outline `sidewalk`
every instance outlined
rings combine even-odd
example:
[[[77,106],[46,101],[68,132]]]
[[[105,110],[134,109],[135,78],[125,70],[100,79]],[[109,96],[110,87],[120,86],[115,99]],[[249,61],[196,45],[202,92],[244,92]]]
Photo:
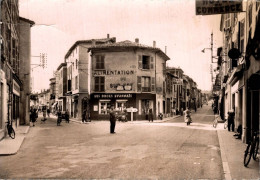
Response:
[[[29,130],[30,126],[18,126],[16,130],[15,128],[15,139],[11,139],[8,135],[6,137],[0,141],[0,154],[1,156],[8,155],[12,155],[17,153],[21,146],[25,137]]]
[[[245,165],[243,163],[244,157],[244,152],[247,146],[247,144],[243,143],[241,139],[237,139],[232,135],[236,134],[234,132],[230,132],[226,129],[224,129],[224,123],[219,123],[217,129],[217,131],[219,142],[221,154],[222,162],[225,178],[226,180],[233,179],[259,179],[260,175],[259,166],[259,161],[254,161],[252,157],[247,168],[243,166]]]

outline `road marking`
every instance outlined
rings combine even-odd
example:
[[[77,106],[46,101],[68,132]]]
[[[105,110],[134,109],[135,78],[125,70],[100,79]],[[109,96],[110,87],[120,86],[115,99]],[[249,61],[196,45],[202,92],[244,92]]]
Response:
[[[221,149],[221,145],[223,144],[223,141],[220,135],[219,134],[219,130],[217,131],[219,142],[221,154],[222,163],[225,179],[226,180],[232,180],[231,174],[230,171],[229,166],[225,152],[223,145]]]

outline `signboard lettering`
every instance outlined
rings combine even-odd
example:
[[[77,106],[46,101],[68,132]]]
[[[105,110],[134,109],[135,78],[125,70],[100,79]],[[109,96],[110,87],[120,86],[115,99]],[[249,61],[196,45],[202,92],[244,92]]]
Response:
[[[92,96],[96,99],[104,99],[119,98],[132,98],[132,94],[95,94]]]
[[[134,74],[134,70],[94,70],[93,75],[93,76],[106,75],[132,75]]]
[[[217,0],[196,0],[196,15],[205,15],[220,14],[231,13],[240,12],[244,11],[242,9],[242,0],[227,0],[223,1]]]

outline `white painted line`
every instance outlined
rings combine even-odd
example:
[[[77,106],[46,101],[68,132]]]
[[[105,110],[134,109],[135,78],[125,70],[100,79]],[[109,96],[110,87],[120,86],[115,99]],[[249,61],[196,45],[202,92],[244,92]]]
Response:
[[[221,154],[222,163],[225,179],[226,180],[232,180],[232,179],[230,171],[229,166],[225,152],[223,144],[223,141],[220,135],[218,130],[217,129],[217,133],[219,141],[220,148]]]

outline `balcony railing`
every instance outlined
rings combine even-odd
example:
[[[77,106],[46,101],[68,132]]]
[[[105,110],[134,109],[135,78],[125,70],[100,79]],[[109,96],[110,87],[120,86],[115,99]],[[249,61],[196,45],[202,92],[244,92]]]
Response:
[[[151,88],[149,87],[142,87],[142,92],[151,92]]]

